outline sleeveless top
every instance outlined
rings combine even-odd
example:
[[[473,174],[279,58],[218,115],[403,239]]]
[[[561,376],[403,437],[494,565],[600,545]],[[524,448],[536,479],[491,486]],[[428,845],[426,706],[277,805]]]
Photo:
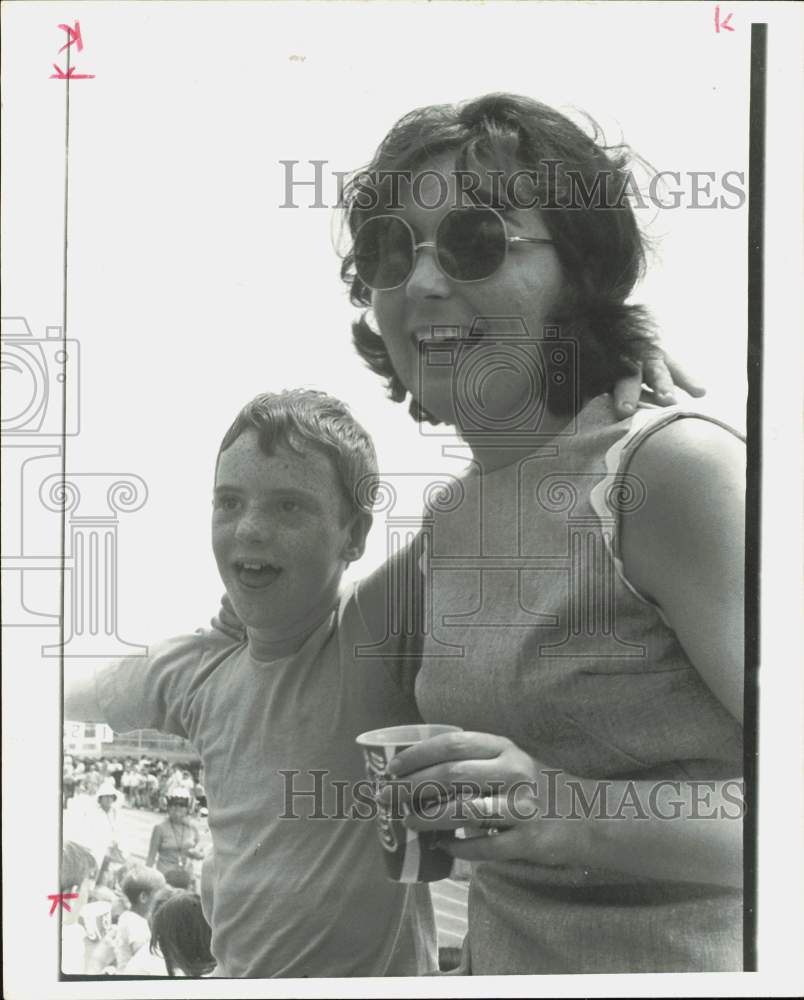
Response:
[[[644,439],[677,418],[713,419],[675,408],[640,407],[634,416],[619,422],[608,394],[593,399],[579,414],[570,434],[550,436],[527,458],[482,476],[468,472],[425,511],[423,534],[429,535],[429,557],[423,561],[429,598],[415,695],[424,720],[505,736],[545,765],[579,777],[619,779],[717,780],[742,775],[741,727],[707,688],[658,609],[625,581],[618,553],[617,525],[644,500],[644,485],[627,471],[630,457]],[[741,893],[719,887],[641,878],[619,871],[540,866],[527,861],[474,864],[469,901],[468,955],[472,974],[516,973],[733,970],[741,965]]]
[[[192,859],[188,856],[187,851],[196,848],[199,840],[199,834],[197,828],[189,821],[174,824],[167,818],[160,826],[160,838],[156,866],[158,870],[164,874],[174,868],[192,865]]]

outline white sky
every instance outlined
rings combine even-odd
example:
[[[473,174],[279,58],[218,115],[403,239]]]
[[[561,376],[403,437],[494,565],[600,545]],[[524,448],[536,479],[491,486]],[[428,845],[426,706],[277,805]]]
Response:
[[[134,472],[149,484],[148,503],[120,525],[120,627],[136,642],[148,641],[204,623],[215,609],[220,589],[208,545],[210,478],[217,444],[240,406],[257,392],[303,384],[320,387],[346,399],[375,438],[383,473],[425,473],[445,468],[437,442],[426,441],[402,408],[388,404],[379,380],[364,369],[349,344],[351,308],[339,278],[333,243],[337,217],[332,209],[312,208],[312,189],[298,188],[295,210],[285,208],[285,170],[279,160],[299,160],[298,178],[312,178],[311,158],[328,160],[325,201],[333,205],[337,188],[331,173],[365,164],[390,125],[411,107],[503,90],[531,95],[563,109],[588,110],[616,142],[621,136],[660,170],[747,173],[747,35],[723,41],[691,30],[701,14],[693,7],[663,21],[659,49],[655,22],[634,5],[625,13],[581,4],[567,10],[537,5],[304,5],[227,5],[225,17],[215,5],[123,5],[68,8],[81,21],[84,49],[72,63],[97,77],[71,86],[70,221],[68,334],[81,344],[81,434],[69,444],[68,465],[72,470]],[[710,386],[710,404],[739,424],[744,414],[747,202],[741,209],[640,210],[639,217],[658,247],[648,277],[633,299],[652,306],[668,346]],[[17,154],[7,168],[6,226],[23,236],[7,259],[4,315],[25,315],[37,337],[61,318],[64,88],[45,74],[62,42],[51,7],[10,14],[24,37],[6,53],[7,75],[26,91],[26,103],[10,101],[5,114]],[[355,573],[371,570],[385,555],[381,526]],[[173,578],[170,599],[154,601],[153,574]],[[684,72],[665,53],[684,49]],[[689,206],[691,181],[684,177],[684,204]]]
[[[399,407],[387,402],[380,380],[364,369],[349,344],[352,310],[338,275],[333,210],[308,207],[311,189],[299,189],[296,210],[284,209],[284,160],[326,159],[332,171],[364,165],[394,120],[417,105],[461,100],[495,90],[526,94],[567,111],[586,110],[601,123],[612,142],[621,137],[659,170],[747,173],[749,8],[737,7],[734,33],[714,33],[712,4],[392,3],[125,3],[5,5],[3,219],[5,316],[25,316],[37,338],[62,319],[64,83],[47,78],[65,36],[56,25],[80,19],[85,50],[72,56],[73,64],[96,78],[71,84],[70,221],[68,336],[79,340],[81,432],[68,443],[68,471],[137,474],[150,491],[142,510],[119,516],[119,629],[124,639],[142,644],[207,623],[222,592],[209,548],[210,480],[219,439],[241,405],[257,392],[298,385],[317,386],[346,399],[374,437],[383,473],[424,475],[454,468]],[[638,212],[657,249],[648,277],[633,298],[653,309],[667,346],[711,389],[708,407],[738,425],[745,419],[747,204],[741,208]],[[57,515],[42,513],[34,476],[26,488],[26,553],[51,553]],[[800,19],[768,4],[778,57],[789,59]],[[384,558],[383,526],[376,524],[360,574]],[[32,605],[55,611],[53,577],[30,590]],[[787,93],[774,64],[770,83],[775,102]],[[28,644],[26,656],[57,636],[52,629]],[[42,474],[59,469],[56,460],[40,460]],[[689,206],[690,181],[684,178],[684,205]]]

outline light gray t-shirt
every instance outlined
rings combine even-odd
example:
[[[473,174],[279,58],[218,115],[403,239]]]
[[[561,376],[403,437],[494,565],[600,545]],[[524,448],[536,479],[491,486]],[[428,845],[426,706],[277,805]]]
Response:
[[[365,778],[362,754],[353,740],[367,729],[419,720],[411,695],[400,682],[400,663],[355,655],[355,650],[372,642],[354,588],[343,595],[339,607],[294,656],[271,662],[257,662],[246,646],[212,629],[168,641],[145,658],[127,658],[106,668],[97,677],[98,697],[115,732],[151,727],[190,738],[203,761],[215,858],[212,898],[212,950],[224,975],[232,977],[324,977],[418,975],[437,970],[435,927],[428,885],[397,885],[386,878],[374,820],[349,818],[355,784]],[[322,796],[293,794],[314,790],[318,782]]]

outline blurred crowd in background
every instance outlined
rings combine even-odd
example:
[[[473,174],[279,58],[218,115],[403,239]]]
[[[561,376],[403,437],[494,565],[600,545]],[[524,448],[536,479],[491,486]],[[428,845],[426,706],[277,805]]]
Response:
[[[171,788],[184,787],[191,795],[191,814],[205,815],[206,798],[203,786],[203,770],[198,762],[186,764],[177,763],[171,764],[165,759],[142,756],[137,760],[132,757],[88,758],[64,755],[62,789],[62,807],[67,810],[73,798],[82,796],[95,797],[102,783],[113,782],[116,793],[122,793],[124,803],[127,807],[167,812],[167,798]]]
[[[205,914],[211,904],[210,875],[212,860],[202,768],[196,763],[171,763],[162,758],[82,758],[64,755],[62,800],[64,821],[61,892],[73,894],[70,909],[62,914],[62,971],[69,974],[147,976],[207,976],[215,965],[209,949],[210,931]]]

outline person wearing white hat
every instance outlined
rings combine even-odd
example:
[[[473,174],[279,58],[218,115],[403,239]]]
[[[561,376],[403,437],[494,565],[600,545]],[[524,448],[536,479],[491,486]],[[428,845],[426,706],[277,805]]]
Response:
[[[118,845],[116,801],[118,794],[113,781],[109,779],[102,782],[98,788],[95,796],[96,804],[88,809],[81,820],[81,834],[80,841],[90,849],[100,870],[107,855],[114,859],[120,860],[120,850]]]

